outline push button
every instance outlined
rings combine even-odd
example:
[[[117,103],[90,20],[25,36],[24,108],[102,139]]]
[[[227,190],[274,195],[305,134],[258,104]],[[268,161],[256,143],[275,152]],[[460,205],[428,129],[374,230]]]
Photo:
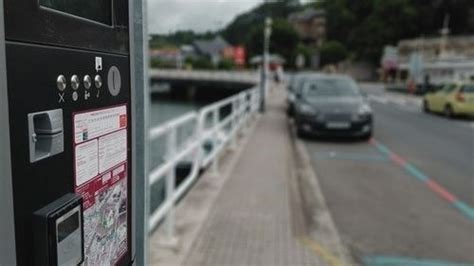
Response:
[[[79,77],[77,75],[73,75],[71,78],[71,86],[73,90],[77,90],[78,89],[80,84]]]
[[[57,78],[57,87],[59,91],[63,91],[65,90],[67,85],[67,81],[64,75],[59,75]]]
[[[89,89],[90,88],[92,84],[92,80],[90,76],[89,75],[85,75],[83,79],[83,81],[85,89]]]
[[[102,86],[102,79],[100,75],[96,75],[94,79],[95,87],[97,88],[101,88]]]

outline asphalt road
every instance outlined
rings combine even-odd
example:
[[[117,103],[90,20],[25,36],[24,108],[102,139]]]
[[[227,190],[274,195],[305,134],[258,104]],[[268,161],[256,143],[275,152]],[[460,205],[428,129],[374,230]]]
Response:
[[[462,119],[450,120],[440,116],[421,113],[421,99],[387,93],[378,85],[361,85],[368,94],[375,117],[374,139],[368,142],[340,140],[330,140],[307,139],[305,144],[312,159],[312,164],[318,177],[329,208],[344,241],[358,262],[367,265],[419,265],[455,265],[455,263],[474,264],[474,122]]]

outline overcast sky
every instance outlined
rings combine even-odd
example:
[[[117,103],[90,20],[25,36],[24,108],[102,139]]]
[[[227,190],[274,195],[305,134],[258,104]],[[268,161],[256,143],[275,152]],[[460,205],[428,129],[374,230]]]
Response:
[[[208,30],[214,30],[222,28],[233,20],[235,16],[254,7],[264,0],[148,0],[148,27],[150,33],[166,33],[173,32],[177,30],[193,30],[197,32],[204,32]]]

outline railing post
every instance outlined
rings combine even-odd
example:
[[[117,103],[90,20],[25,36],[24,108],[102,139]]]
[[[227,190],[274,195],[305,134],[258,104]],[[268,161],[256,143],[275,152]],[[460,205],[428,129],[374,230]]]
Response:
[[[230,137],[231,137],[229,148],[231,150],[235,150],[237,145],[236,143],[236,139],[238,134],[239,118],[239,106],[238,102],[239,100],[240,99],[236,98],[232,101],[231,121]]]
[[[197,123],[196,128],[195,135],[200,144],[199,145],[198,154],[199,158],[198,159],[199,167],[203,167],[203,161],[205,157],[205,153],[204,146],[205,139],[203,137],[205,130],[206,117],[205,112],[200,111],[198,114]]]
[[[257,108],[256,107],[257,102],[259,102],[259,101],[255,92],[251,92],[250,94],[249,107],[250,113],[249,120],[252,120],[254,118],[255,114]]]
[[[217,176],[219,173],[218,165],[219,167],[218,158],[218,154],[217,149],[218,151],[218,146],[219,122],[219,108],[215,108],[217,109],[213,110],[212,125],[213,131],[214,131],[212,135],[213,135],[212,143],[213,143],[212,147],[213,151],[212,152],[216,151],[215,157],[212,162],[211,171],[212,175]]]
[[[174,202],[175,180],[176,180],[175,171],[176,167],[174,165],[169,171],[166,177],[166,202],[171,204],[170,208],[165,218],[167,239],[169,241],[168,245],[174,246],[177,244],[177,240],[175,237],[175,209]],[[177,147],[177,135],[176,128],[173,128],[169,133],[167,137],[167,156],[169,160],[173,160],[176,153]]]
[[[241,127],[240,131],[242,135],[245,135],[246,133],[247,119],[248,112],[247,114],[247,94],[248,93],[244,92],[240,94],[239,101],[239,124]]]

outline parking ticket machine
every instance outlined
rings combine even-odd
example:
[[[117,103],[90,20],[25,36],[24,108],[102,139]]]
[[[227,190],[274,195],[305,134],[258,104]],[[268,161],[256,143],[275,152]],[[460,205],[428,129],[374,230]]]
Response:
[[[0,102],[1,132],[0,207],[1,211],[0,226],[0,266],[12,263],[19,265],[130,265],[133,259],[132,244],[132,192],[131,99],[131,80],[129,22],[129,0],[0,0]]]

